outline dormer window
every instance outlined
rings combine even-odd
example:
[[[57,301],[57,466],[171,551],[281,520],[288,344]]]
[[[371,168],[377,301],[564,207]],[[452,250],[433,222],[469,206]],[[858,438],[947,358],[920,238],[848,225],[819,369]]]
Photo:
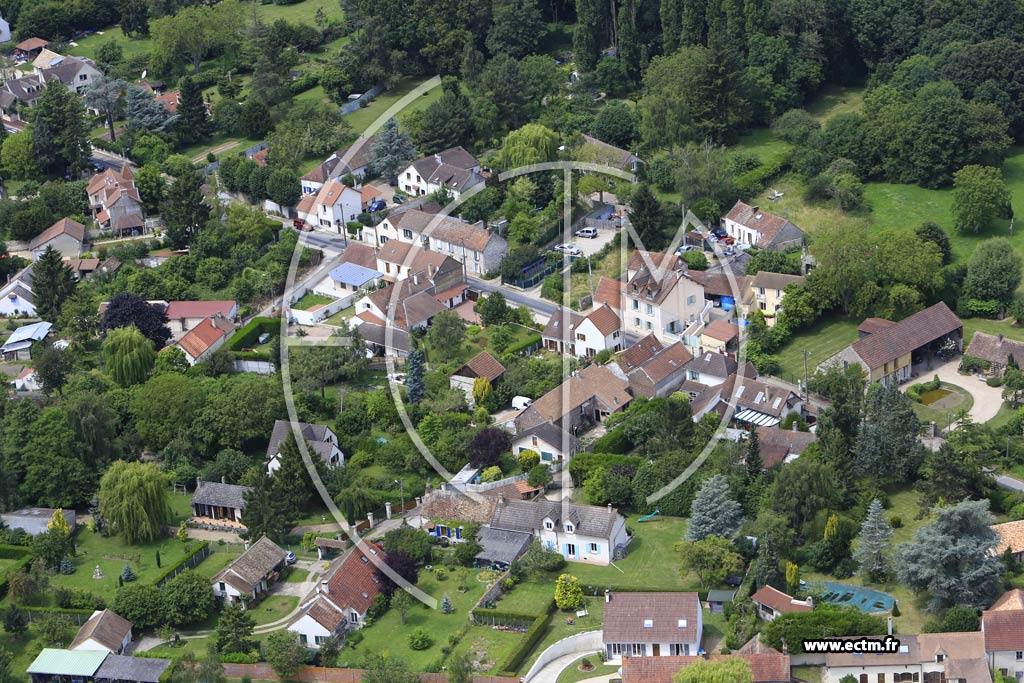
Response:
[[[935,660],[938,664],[939,663],[943,662],[945,660],[945,656],[944,654],[938,653],[936,656]]]
[[[571,524],[567,523],[565,526],[565,531],[568,533],[574,533],[574,526]]]
[[[653,628],[653,620],[651,619],[645,619],[643,623],[643,627],[646,628]]]
[[[677,626],[680,628],[686,628],[687,626],[687,620],[685,619],[679,619],[677,622]]]
[[[554,526],[553,522],[549,520],[545,520],[544,525],[545,529],[549,530],[553,530]]]

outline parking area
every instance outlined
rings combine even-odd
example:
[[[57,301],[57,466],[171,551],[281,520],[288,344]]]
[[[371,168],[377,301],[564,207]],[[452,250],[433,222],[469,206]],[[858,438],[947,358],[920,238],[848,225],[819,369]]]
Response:
[[[613,239],[618,230],[604,229],[598,229],[596,237],[591,238],[585,237],[578,237],[573,235],[569,243],[579,247],[584,256],[591,256],[599,251]]]

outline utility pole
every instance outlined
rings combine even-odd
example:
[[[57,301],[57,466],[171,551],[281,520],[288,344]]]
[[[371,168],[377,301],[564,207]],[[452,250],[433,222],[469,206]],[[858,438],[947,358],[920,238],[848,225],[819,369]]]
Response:
[[[405,509],[404,506],[404,479],[396,479],[395,482],[400,484],[401,496],[401,506],[402,515],[404,516]]]
[[[804,397],[805,401],[809,401],[808,373],[808,369],[807,360],[809,355],[812,355],[812,352],[808,350],[803,350],[804,376]]]

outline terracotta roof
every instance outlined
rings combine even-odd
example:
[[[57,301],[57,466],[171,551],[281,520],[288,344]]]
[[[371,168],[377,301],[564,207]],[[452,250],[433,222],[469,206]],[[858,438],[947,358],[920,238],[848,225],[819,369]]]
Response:
[[[318,596],[305,607],[296,617],[292,623],[307,615],[330,632],[336,631],[341,624],[346,620],[345,615],[333,606],[327,598]]]
[[[813,433],[773,427],[759,427],[757,431],[759,439],[760,455],[765,468],[769,468],[782,462],[789,454],[800,455],[812,443],[816,442],[816,435]]]
[[[1018,589],[1012,589],[1007,591],[991,605],[988,611],[999,611],[1024,610],[1024,590]]]
[[[296,209],[297,213],[301,213],[308,214],[312,212],[316,201],[316,194],[308,193],[310,194],[304,194],[296,205]]]
[[[591,365],[579,372],[532,403],[526,410],[534,411],[547,421],[557,421],[563,417],[565,407],[569,412],[593,398],[598,399],[611,413],[625,408],[632,399],[627,390],[628,382],[617,376],[610,370],[603,366]],[[567,406],[562,396],[568,391]]]
[[[209,318],[202,321],[183,336],[175,344],[193,358],[198,359],[219,341],[232,332],[234,327],[230,320],[223,318]]]
[[[601,334],[606,337],[621,327],[621,322],[618,316],[606,303],[591,312],[585,319],[590,320]]]
[[[180,100],[180,93],[176,90],[160,94],[154,95],[154,100],[164,106],[170,113],[176,113]]]
[[[623,370],[628,372],[639,367],[652,358],[658,352],[665,347],[652,333],[641,339],[631,346],[622,351],[618,357],[618,363]]]
[[[437,292],[433,295],[436,300],[443,303],[455,298],[467,289],[468,289],[468,284],[462,283],[441,292]]]
[[[125,638],[131,633],[132,623],[107,608],[95,613],[79,630],[68,649],[74,650],[86,641],[92,639],[113,652],[119,651]]]
[[[789,220],[762,210],[756,206],[751,206],[738,201],[725,217],[730,220],[760,233],[760,237],[756,246],[760,247],[768,245],[787,225],[796,228]]]
[[[396,328],[407,331],[422,324],[441,312],[448,310],[446,306],[435,299],[424,290],[429,287],[429,283],[423,283],[423,288],[409,295],[411,287],[411,281],[407,279],[397,285],[391,284],[368,295],[369,300],[385,315],[386,322]],[[398,302],[393,301],[394,293],[398,287]]]
[[[705,351],[701,354],[696,355],[687,365],[686,370],[690,370],[711,376],[724,379],[736,372],[738,365],[735,360],[723,354],[713,351]],[[752,376],[756,377],[756,373]]]
[[[661,382],[677,373],[684,372],[684,366],[692,359],[692,355],[682,342],[677,342],[662,350],[633,372],[639,372],[645,374],[656,384]]]
[[[568,452],[575,452],[579,446],[579,442],[576,437],[551,422],[545,421],[527,430],[518,433],[513,439],[513,444],[525,444],[534,436],[560,449],[567,447]]]
[[[619,280],[601,276],[598,283],[594,296],[594,300],[595,304],[606,304],[615,309],[619,309],[621,305],[621,295],[625,284]]]
[[[940,302],[881,331],[854,342],[851,347],[870,369],[876,369],[944,336],[962,328],[963,324],[944,302]]]
[[[381,195],[381,191],[372,185],[366,184],[360,189],[361,201],[364,203],[368,203],[375,198]]]
[[[970,342],[966,353],[971,356],[979,358],[1004,367],[1008,364],[1009,356],[1013,356],[1015,361],[1024,362],[1024,342],[1008,339],[1001,334],[997,336],[987,334],[983,332],[976,331]]]
[[[263,536],[210,580],[212,584],[223,582],[227,583],[243,594],[251,593],[257,584],[279,564],[283,564],[286,552],[265,536]]]
[[[981,628],[984,634],[986,651],[991,652],[1024,650],[1024,610],[1014,609],[1008,610],[990,610],[982,612],[981,623]]]
[[[236,302],[229,300],[219,301],[169,301],[166,310],[168,320],[176,320],[194,318],[209,318],[219,314],[228,319],[236,307]]]
[[[888,328],[896,324],[896,323],[887,319],[875,317],[865,319],[857,328],[859,333],[868,334],[873,334]]]
[[[492,355],[486,351],[482,351],[475,356],[454,372],[453,375],[467,377],[482,377],[493,383],[497,379],[505,372],[505,367]]]
[[[999,541],[995,549],[995,553],[1002,554],[1008,547],[1012,553],[1024,552],[1024,520],[1018,520],[994,525],[990,528],[999,535]]]
[[[353,263],[376,271],[376,265],[377,255],[373,248],[366,245],[350,242],[343,255],[340,263]]]
[[[250,158],[259,166],[266,166],[266,159],[269,151],[269,147],[266,147],[253,154]]]
[[[774,588],[769,585],[765,585],[751,596],[752,600],[767,606],[780,613],[807,612],[814,610],[812,606],[796,600],[790,596]]]
[[[667,270],[672,270],[679,264],[680,260],[678,256],[666,254],[665,252],[644,251],[637,249],[631,252],[627,266],[627,271],[632,272],[638,271],[646,266],[646,260],[643,255],[646,253],[655,268],[661,268]]]
[[[383,261],[400,265],[404,265],[409,252],[414,246],[410,243],[391,239],[380,247],[377,253],[377,258]]]
[[[46,40],[37,37],[33,37],[24,40],[18,43],[14,48],[23,51],[29,51],[45,47],[49,44]]]
[[[701,334],[727,343],[731,341],[739,335],[739,328],[734,324],[719,319],[713,321],[704,328]]]
[[[657,657],[628,657],[623,659],[622,670],[622,683],[674,683],[674,677],[683,668],[706,658],[693,656],[661,656]],[[789,683],[791,679],[789,656],[776,652],[770,653],[721,655],[717,654],[707,656],[710,661],[720,661],[738,657],[747,661],[751,668],[753,683]]]
[[[777,273],[764,271],[760,271],[749,279],[749,283],[752,288],[761,288],[782,290],[789,284],[802,284],[804,281],[804,276]]]
[[[324,183],[317,194],[316,204],[327,206],[333,206],[342,200],[345,189],[351,189],[342,183],[334,181],[329,181]]]
[[[609,601],[604,606],[603,641],[607,643],[635,643],[639,642],[676,643],[689,643],[698,642],[700,638],[698,624],[701,608],[698,594],[693,592],[612,592]]]
[[[379,545],[372,543],[359,543],[350,553],[340,560],[334,562],[325,577],[326,583],[326,594],[332,603],[345,610],[355,610],[361,614],[365,613],[372,603],[373,599],[381,590],[381,579],[378,575],[378,566],[370,558],[375,557],[386,561],[387,556]]]
[[[653,271],[646,266],[641,267],[627,283],[625,290],[626,296],[647,301],[652,301],[659,304],[663,302],[675,288],[680,280],[687,279],[703,287],[702,283],[697,279],[691,276],[685,266],[685,262],[680,262],[678,269],[670,269],[658,267],[657,262]]]
[[[29,245],[30,249],[36,249],[59,236],[65,234],[71,237],[80,243],[84,241],[85,237],[85,229],[84,225],[70,218],[62,218],[34,238]]]

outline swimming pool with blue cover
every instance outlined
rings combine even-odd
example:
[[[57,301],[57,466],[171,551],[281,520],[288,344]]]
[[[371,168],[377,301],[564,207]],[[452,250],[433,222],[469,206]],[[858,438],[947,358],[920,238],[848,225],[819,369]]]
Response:
[[[889,612],[894,604],[894,598],[889,594],[873,589],[844,583],[825,581],[816,584],[823,595],[823,599],[827,602],[843,606],[851,606],[865,613]]]

